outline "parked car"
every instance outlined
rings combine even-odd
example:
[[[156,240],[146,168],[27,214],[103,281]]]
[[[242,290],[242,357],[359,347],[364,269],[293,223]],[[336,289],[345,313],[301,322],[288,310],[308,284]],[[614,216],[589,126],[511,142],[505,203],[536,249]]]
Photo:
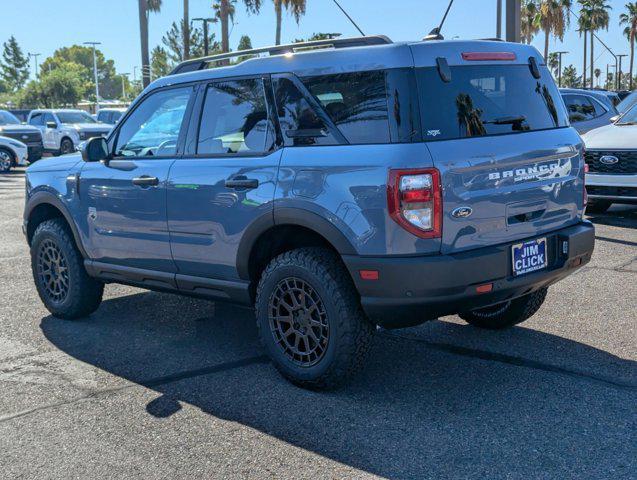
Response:
[[[37,109],[30,112],[28,119],[29,124],[38,128],[42,133],[45,150],[56,155],[67,154],[75,151],[80,142],[99,136],[105,136],[111,131],[109,127],[99,124],[85,111],[72,109]]]
[[[31,110],[29,109],[13,109],[8,111],[13,114],[15,117],[19,119],[20,123],[25,124],[26,124],[28,117],[29,114]]]
[[[292,382],[311,389],[337,386],[362,364],[376,326],[400,328],[455,313],[477,328],[507,328],[529,318],[541,307],[550,286],[589,262],[594,244],[594,226],[583,218],[585,196],[583,146],[577,131],[569,126],[567,112],[540,53],[530,45],[489,41],[449,41],[392,43],[385,37],[367,37],[271,47],[269,57],[253,58],[228,67],[205,69],[217,57],[187,61],[146,89],[106,139],[90,139],[81,153],[28,167],[24,230],[31,249],[34,280],[42,301],[54,316],[71,319],[85,316],[99,308],[105,282],[115,282],[255,306],[259,336],[274,365]]]
[[[12,138],[0,136],[0,173],[8,173],[12,167],[19,166],[23,166],[27,165],[28,155],[28,147],[23,143]]]
[[[621,90],[617,92],[617,94],[620,100],[620,102],[624,100],[627,96],[628,96],[633,92],[630,90]]]
[[[43,153],[43,141],[41,131],[35,127],[21,124],[20,120],[14,115],[8,111],[4,110],[0,110],[0,136],[12,138],[17,140],[27,145],[28,149],[29,161],[34,162],[40,159]]]
[[[126,108],[103,108],[98,111],[95,118],[96,118],[97,122],[106,124],[113,125],[117,124],[121,117],[126,112]]]
[[[628,111],[633,105],[637,104],[637,90],[631,92],[626,96],[622,100],[617,106],[617,109],[620,114]]]
[[[608,97],[614,107],[618,107],[616,106],[621,102],[621,98],[619,96],[617,92],[610,91],[604,90],[597,90],[597,92]]]
[[[628,110],[613,124],[592,130],[582,137],[586,146],[586,161],[589,171],[586,177],[586,184],[589,200],[587,211],[591,213],[603,213],[614,203],[622,203],[637,204],[637,104]]]
[[[562,88],[560,91],[568,112],[571,125],[577,129],[581,135],[592,129],[612,123],[613,117],[617,116],[618,112],[611,99],[607,94],[595,90],[573,89]]]

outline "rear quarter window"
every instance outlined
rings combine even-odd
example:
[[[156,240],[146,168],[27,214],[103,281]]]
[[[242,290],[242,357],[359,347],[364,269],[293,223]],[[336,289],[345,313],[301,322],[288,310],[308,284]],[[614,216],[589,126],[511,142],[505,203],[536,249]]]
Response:
[[[451,67],[451,82],[443,82],[436,68],[417,68],[417,77],[422,123],[423,137],[425,141],[454,139],[481,136],[519,133],[529,131],[557,128],[568,126],[568,118],[558,91],[546,67],[541,67],[541,79],[534,79],[527,65],[483,65],[479,66],[461,66]]]

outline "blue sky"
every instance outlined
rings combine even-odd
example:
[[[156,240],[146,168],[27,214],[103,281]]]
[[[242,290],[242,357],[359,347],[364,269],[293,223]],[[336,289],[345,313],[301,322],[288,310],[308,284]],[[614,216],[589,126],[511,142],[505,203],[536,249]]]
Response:
[[[137,0],[59,0],[55,1],[35,0],[0,0],[0,42],[4,42],[13,33],[25,51],[42,54],[40,61],[52,53],[56,48],[86,41],[99,41],[106,56],[115,60],[116,68],[121,72],[133,72],[133,67],[140,65]],[[419,39],[438,23],[448,0],[339,0],[367,34],[383,33],[396,41]],[[443,31],[446,37],[475,38],[495,36],[495,18],[496,0],[456,0]],[[309,36],[314,32],[337,32],[350,36],[358,33],[330,0],[308,0],[307,13],[298,26],[290,16],[284,16],[283,41]],[[230,43],[235,48],[241,35],[249,34],[255,47],[274,44],[274,12],[270,0],[265,0],[265,8],[259,16],[247,15],[239,4]],[[150,47],[161,43],[161,37],[182,14],[182,0],[163,0],[162,13],[150,15]],[[615,53],[629,53],[629,46],[618,25],[618,17],[624,8],[625,0],[609,0],[612,6],[610,30],[599,34]],[[572,27],[562,45],[551,39],[550,50],[567,50],[571,52],[562,59],[566,65],[573,63],[580,71],[582,42]],[[190,17],[212,16],[211,0],[190,0]],[[595,55],[597,66],[603,70],[613,58],[598,44]],[[541,52],[543,48],[543,36],[538,36],[533,43]],[[625,60],[624,72],[628,67],[628,59]]]

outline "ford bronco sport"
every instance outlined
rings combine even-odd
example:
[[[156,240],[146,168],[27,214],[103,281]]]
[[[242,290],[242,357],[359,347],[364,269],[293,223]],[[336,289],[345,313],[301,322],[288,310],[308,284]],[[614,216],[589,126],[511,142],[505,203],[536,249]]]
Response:
[[[395,328],[415,325],[444,315],[457,314],[474,326],[491,329],[506,328],[528,319],[541,307],[549,287],[589,261],[594,245],[594,227],[582,218],[585,204],[583,148],[579,135],[570,125],[561,97],[539,53],[530,46],[491,41],[436,41],[392,44],[386,37],[363,37],[253,50],[249,60],[231,65],[231,54],[186,61],[170,75],[154,82],[141,94],[107,138],[92,138],[80,153],[38,163],[28,169],[24,231],[31,249],[33,275],[40,297],[53,316],[72,319],[89,315],[99,307],[105,283],[115,282],[255,306],[258,330],[265,349],[280,372],[294,383],[309,388],[329,388],[339,384],[361,365],[376,326]]]

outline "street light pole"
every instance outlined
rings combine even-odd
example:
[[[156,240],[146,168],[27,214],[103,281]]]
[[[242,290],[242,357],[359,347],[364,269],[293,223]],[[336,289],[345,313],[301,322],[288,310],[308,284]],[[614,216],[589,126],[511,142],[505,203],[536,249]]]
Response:
[[[502,37],[502,33],[501,29],[502,23],[502,0],[497,0],[496,13],[496,38],[501,39]]]
[[[558,56],[558,69],[559,67],[558,76],[558,87],[561,88],[562,86],[561,82],[562,78],[562,55],[570,52],[566,51],[557,51],[559,52],[555,52]]]
[[[626,54],[618,54],[617,56],[619,60],[619,69],[617,75],[617,90],[620,90],[621,88],[622,65],[622,58],[629,56]]]
[[[91,45],[93,49],[93,62],[94,78],[95,84],[96,100],[96,104],[95,113],[97,114],[99,110],[99,87],[97,67],[96,52],[96,46],[101,44],[101,42],[84,42],[84,45]]]
[[[28,56],[34,58],[35,66],[35,76],[37,79],[38,73],[38,62],[37,57],[41,55],[40,53],[28,53]]]
[[[202,22],[204,41],[204,56],[209,56],[209,42],[208,27],[208,23],[212,23],[216,21],[215,19],[211,18],[204,18],[200,17],[198,18],[193,18],[193,21],[200,21]]]

